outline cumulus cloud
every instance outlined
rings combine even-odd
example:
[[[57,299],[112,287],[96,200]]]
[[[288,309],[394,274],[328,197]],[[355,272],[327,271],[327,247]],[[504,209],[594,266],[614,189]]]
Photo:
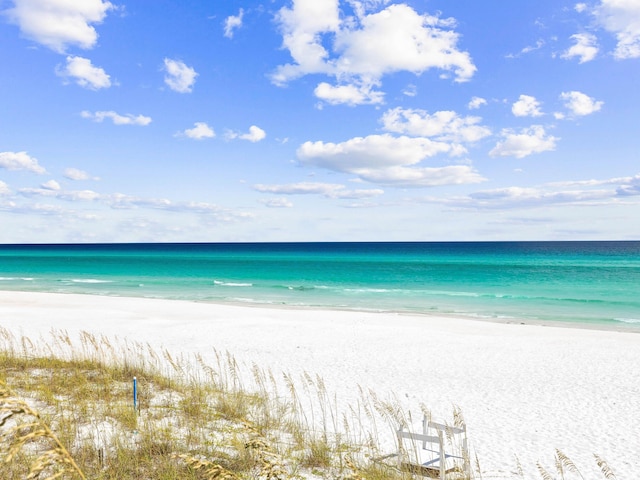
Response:
[[[585,94],[578,91],[562,92],[560,98],[565,101],[565,107],[575,116],[585,116],[600,110],[604,102],[602,101],[597,101],[593,98]]]
[[[196,122],[193,128],[187,129],[178,135],[183,135],[189,138],[197,140],[201,140],[207,138],[211,138],[215,137],[215,131],[204,122]]]
[[[57,191],[61,189],[61,188],[60,184],[56,181],[52,179],[42,184],[40,187],[44,189]]]
[[[289,200],[285,198],[275,198],[273,199],[260,199],[261,203],[270,208],[289,208],[293,207],[293,203]]]
[[[349,190],[344,185],[315,182],[301,182],[299,183],[280,185],[270,185],[258,184],[253,186],[254,189],[262,193],[267,193],[283,195],[320,195],[327,198],[350,199],[356,199],[369,198],[381,195],[385,192],[380,189],[363,189]]]
[[[232,38],[235,30],[242,26],[244,12],[241,7],[237,16],[230,16],[225,19],[224,26],[224,36],[228,38]]]
[[[3,168],[7,170],[26,170],[38,174],[46,174],[46,169],[39,165],[37,159],[28,155],[25,151],[20,152],[0,152],[0,168]]]
[[[617,43],[614,53],[614,57],[618,59],[623,59],[636,58],[640,57],[640,3],[635,0],[601,0],[600,4],[594,9],[594,13],[598,21],[606,30],[615,35]]]
[[[174,91],[181,93],[191,93],[198,73],[193,68],[188,66],[182,61],[165,58],[164,61],[164,67],[166,74],[164,80],[166,84]]]
[[[99,177],[93,177],[86,172],[75,168],[66,168],[63,174],[65,178],[76,181],[91,180],[99,180]]]
[[[8,185],[4,182],[0,180],[0,196],[7,195],[11,194],[11,190]]]
[[[112,111],[98,111],[94,113],[87,111],[82,111],[81,114],[82,118],[90,119],[96,122],[100,123],[107,119],[111,119],[114,125],[131,125],[146,126],[150,124],[152,120],[151,118],[143,115],[136,115],[128,114],[122,115]]]
[[[84,88],[95,90],[103,88],[109,88],[111,84],[110,76],[101,68],[93,66],[90,60],[82,57],[74,56],[67,56],[65,67],[58,66],[55,73],[61,77],[74,79],[76,83]]]
[[[472,98],[468,104],[468,109],[478,109],[482,106],[487,105],[487,100],[481,97],[474,96]]]
[[[335,171],[357,175],[360,179],[374,183],[400,186],[421,187],[452,184],[475,183],[485,180],[469,166],[421,167],[417,165],[424,159],[443,153],[450,153],[456,149],[451,144],[431,140],[423,137],[393,136],[389,134],[353,138],[342,143],[306,142],[297,149],[297,157],[302,164],[315,166]]]
[[[596,56],[599,50],[597,43],[597,39],[594,34],[584,33],[578,33],[580,34],[575,34],[570,37],[576,43],[562,54],[562,58],[569,59],[576,57],[579,57],[579,63],[585,63],[594,59]]]
[[[512,156],[518,158],[523,158],[532,154],[537,153],[554,150],[558,139],[546,133],[544,127],[539,125],[534,125],[530,127],[523,129],[518,133],[511,129],[505,129],[500,133],[504,140],[497,143],[495,147],[489,152],[490,156],[497,157]]]
[[[64,53],[68,46],[77,46],[84,49],[91,49],[96,43],[98,36],[93,24],[100,24],[106,16],[108,11],[115,8],[110,2],[102,0],[84,0],[75,2],[66,0],[14,0],[14,7],[5,11],[11,21],[17,24],[24,36],[59,53]]]
[[[332,105],[345,104],[351,106],[363,104],[376,104],[383,103],[384,99],[384,93],[376,90],[372,90],[373,85],[345,85],[333,86],[325,82],[321,82],[314,91],[316,97]]]
[[[396,133],[425,137],[432,137],[440,141],[447,141],[467,143],[475,142],[491,134],[490,129],[479,124],[482,118],[473,116],[462,117],[453,111],[439,111],[432,114],[420,109],[404,109],[399,107],[386,111],[381,119],[385,130]]]
[[[227,131],[225,135],[226,139],[240,139],[249,141],[255,143],[260,141],[266,138],[266,132],[259,127],[253,125],[249,127],[249,132],[242,134],[237,132],[231,131]]]
[[[534,96],[524,95],[520,95],[519,100],[515,102],[512,106],[512,113],[516,116],[520,117],[527,116],[535,117],[544,115],[540,109],[540,103]]]
[[[433,69],[451,72],[456,82],[464,82],[472,77],[476,69],[468,53],[457,49],[459,36],[453,29],[456,23],[451,19],[442,19],[436,16],[422,15],[406,4],[393,4],[378,12],[368,13],[372,8],[378,8],[386,2],[377,1],[363,2],[350,2],[357,14],[353,17],[341,15],[339,0],[316,1],[312,0],[294,0],[291,8],[283,7],[276,17],[283,39],[283,46],[291,55],[293,62],[278,67],[271,77],[274,84],[282,86],[295,79],[308,74],[324,74],[336,78],[337,84],[331,88],[326,84],[316,90],[316,95],[321,94],[333,104],[378,103],[381,91],[374,97],[364,94],[379,84],[383,76],[394,72],[407,71],[417,74]]]

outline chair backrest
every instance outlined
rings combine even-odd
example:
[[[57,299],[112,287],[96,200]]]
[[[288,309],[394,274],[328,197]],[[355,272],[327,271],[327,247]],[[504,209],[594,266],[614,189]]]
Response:
[[[445,480],[446,470],[446,458],[455,458],[463,460],[463,468],[466,474],[470,475],[470,464],[468,456],[466,429],[466,424],[459,427],[454,427],[435,422],[429,421],[425,415],[422,422],[422,433],[415,433],[405,430],[405,426],[402,424],[397,432],[398,442],[398,463],[400,468],[402,465],[403,443],[405,439],[414,442],[414,447],[418,442],[422,444],[422,449],[431,451],[439,454],[437,461],[439,468],[439,476],[441,480]],[[446,454],[444,438],[446,434],[450,438],[454,435],[462,435],[461,455]],[[429,435],[429,429],[435,430],[435,435]],[[429,449],[427,445],[434,445],[433,449]]]

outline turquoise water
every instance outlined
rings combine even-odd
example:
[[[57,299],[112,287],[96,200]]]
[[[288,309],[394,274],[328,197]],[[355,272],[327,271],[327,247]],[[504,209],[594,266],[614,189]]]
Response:
[[[474,317],[573,322],[585,324],[640,326],[640,242],[465,242],[459,243],[292,243],[270,244],[120,244],[96,245],[0,245],[0,290],[8,290],[164,298],[231,303],[326,307],[365,310],[465,315]]]

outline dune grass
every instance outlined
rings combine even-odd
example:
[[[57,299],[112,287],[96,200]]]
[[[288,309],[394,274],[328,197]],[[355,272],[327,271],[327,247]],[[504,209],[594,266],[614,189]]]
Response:
[[[385,456],[379,446],[380,435],[393,435],[399,425],[413,423],[409,413],[403,411],[396,402],[380,400],[375,392],[360,389],[359,403],[340,410],[337,399],[328,392],[322,378],[306,373],[299,380],[285,374],[281,379],[259,365],[243,366],[229,353],[214,352],[214,361],[208,364],[201,355],[188,359],[166,351],[157,351],[146,344],[102,337],[83,332],[74,340],[65,332],[52,332],[51,339],[34,341],[26,337],[18,338],[0,326],[0,476],[3,480],[42,479],[148,480],[235,479],[293,480],[303,479],[360,480],[409,480],[416,472],[397,468],[397,462],[379,460]],[[538,472],[543,480],[584,478],[568,457],[556,451],[556,471],[552,475],[538,463]],[[477,456],[471,476],[457,470],[446,478],[464,480],[484,477]],[[612,471],[603,459],[595,457],[603,478],[616,479]],[[138,388],[137,409],[133,407],[132,379],[136,376]],[[452,426],[464,423],[460,409],[454,409]],[[521,468],[517,468],[512,478],[524,478]],[[464,462],[470,462],[468,450]]]

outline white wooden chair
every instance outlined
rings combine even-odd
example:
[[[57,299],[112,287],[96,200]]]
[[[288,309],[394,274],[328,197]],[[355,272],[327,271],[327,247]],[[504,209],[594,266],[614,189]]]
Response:
[[[453,427],[429,421],[424,417],[422,424],[422,433],[415,433],[405,430],[404,425],[397,431],[398,445],[397,459],[399,468],[426,476],[433,477],[445,480],[448,473],[455,472],[462,474],[462,478],[470,478],[470,466],[466,432],[466,426],[458,427]]]

